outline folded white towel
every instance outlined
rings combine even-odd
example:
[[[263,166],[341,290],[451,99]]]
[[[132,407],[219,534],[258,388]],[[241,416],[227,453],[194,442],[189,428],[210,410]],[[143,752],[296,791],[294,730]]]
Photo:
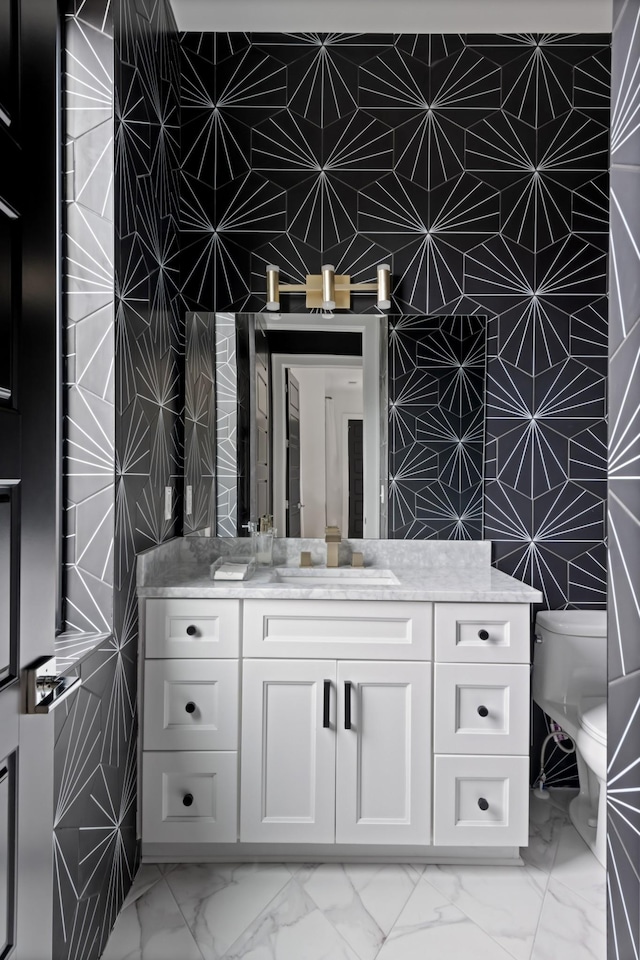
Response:
[[[242,580],[246,578],[248,570],[248,564],[238,563],[225,563],[220,566],[214,571],[213,578],[220,580]]]

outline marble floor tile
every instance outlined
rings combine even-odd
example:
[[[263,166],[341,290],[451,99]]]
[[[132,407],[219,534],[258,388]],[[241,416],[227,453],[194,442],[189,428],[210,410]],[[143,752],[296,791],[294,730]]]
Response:
[[[419,879],[420,873],[410,865],[371,864],[321,864],[311,868],[304,868],[296,873],[296,880],[342,936],[351,946],[361,960],[374,960],[391,929]]]
[[[120,913],[102,956],[102,960],[186,960],[202,960],[202,956],[165,881],[161,879]]]
[[[452,904],[425,879],[421,878],[378,955],[377,960],[461,960],[511,960],[511,956],[501,946],[474,923],[457,907]]]
[[[530,808],[529,845],[520,851],[523,860],[528,865],[549,874],[553,866],[560,836],[563,827],[568,821],[568,815],[562,806],[552,800],[540,800],[531,792]]]
[[[604,868],[595,857],[590,849],[582,839],[573,825],[569,823],[564,825],[561,833],[555,860],[551,873],[553,879],[565,885],[599,909],[604,906],[606,895],[606,873]]]
[[[230,946],[291,879],[291,873],[284,864],[249,863],[245,864],[182,864],[166,876],[166,880],[206,960],[221,960]]]
[[[558,808],[563,811],[569,820],[569,807],[572,800],[578,795],[579,791],[577,788],[550,787],[549,791],[551,803]]]
[[[132,886],[127,895],[121,909],[124,910],[132,903],[138,899],[152,887],[161,879],[162,875],[157,865],[153,864],[141,864],[134,878]]]
[[[550,878],[530,960],[606,960],[606,914],[604,901],[601,909],[596,909],[593,905],[562,884]]]
[[[529,960],[545,892],[547,875],[541,874],[545,884],[540,886],[537,878],[526,867],[510,866],[444,866],[427,866],[422,878],[431,884],[445,897],[506,950],[517,960]]]
[[[303,862],[288,862],[284,865],[286,865],[292,876],[296,876],[297,873],[304,868],[309,870],[319,865],[311,862],[307,863]]]
[[[225,960],[358,960],[358,956],[351,948],[295,879],[291,879],[289,883],[226,953]]]

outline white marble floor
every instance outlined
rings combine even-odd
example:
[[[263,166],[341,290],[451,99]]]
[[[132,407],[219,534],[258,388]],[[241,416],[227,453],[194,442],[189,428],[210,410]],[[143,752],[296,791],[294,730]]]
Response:
[[[234,864],[142,865],[103,954],[103,960],[312,960],[453,960],[470,957],[486,960],[605,960],[605,873],[566,817],[566,798],[561,791],[545,803],[532,797],[530,846],[523,852],[524,866],[512,867],[315,864]]]

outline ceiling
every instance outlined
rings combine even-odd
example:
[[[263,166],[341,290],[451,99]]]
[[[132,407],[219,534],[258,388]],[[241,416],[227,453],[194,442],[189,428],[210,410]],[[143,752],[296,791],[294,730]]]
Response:
[[[358,0],[170,0],[180,31],[251,32],[295,32],[480,33],[545,32],[556,33],[611,32],[612,23],[612,0],[359,0]]]

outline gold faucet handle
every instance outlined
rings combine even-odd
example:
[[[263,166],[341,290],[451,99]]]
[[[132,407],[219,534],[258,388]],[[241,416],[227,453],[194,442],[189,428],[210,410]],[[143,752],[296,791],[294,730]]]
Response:
[[[341,543],[341,535],[340,530],[338,526],[327,526],[325,529],[325,542],[330,543]]]
[[[353,552],[352,554],[351,563],[352,567],[359,568],[364,568],[364,556],[362,552]]]
[[[300,556],[300,568],[308,568],[312,567],[311,551],[301,551]]]

